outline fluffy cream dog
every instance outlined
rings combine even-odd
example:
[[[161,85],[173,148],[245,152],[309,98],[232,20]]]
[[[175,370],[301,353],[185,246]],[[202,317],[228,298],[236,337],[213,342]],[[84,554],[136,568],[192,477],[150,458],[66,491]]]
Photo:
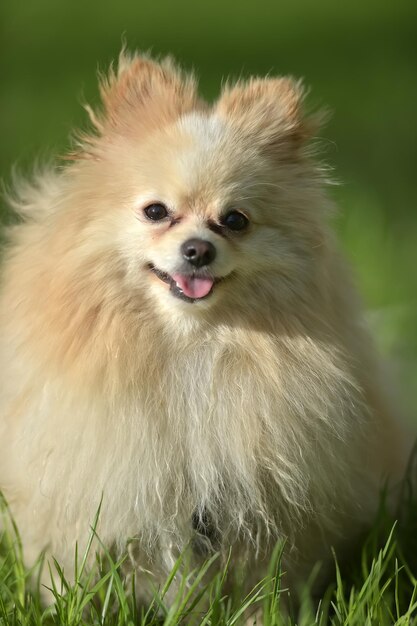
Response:
[[[129,540],[133,565],[162,579],[179,553],[191,540],[197,562],[213,549],[227,555],[229,547],[259,576],[276,538],[286,538],[285,567],[295,579],[317,558],[326,558],[328,546],[353,538],[374,513],[382,481],[399,479],[407,459],[401,430],[391,410],[358,302],[327,221],[333,208],[326,195],[324,174],[306,149],[317,122],[303,115],[301,84],[286,78],[253,79],[226,87],[213,107],[200,100],[193,76],[184,73],[168,59],[158,62],[142,56],[124,56],[102,86],[103,111],[90,114],[96,132],[82,138],[67,167],[46,169],[32,184],[19,183],[14,204],[23,220],[11,230],[3,267],[0,307],[0,364],[3,377],[0,398],[0,484],[20,529],[28,564],[43,550],[71,570],[75,541],[84,542],[102,496],[103,500],[98,532],[104,544],[123,550]]]

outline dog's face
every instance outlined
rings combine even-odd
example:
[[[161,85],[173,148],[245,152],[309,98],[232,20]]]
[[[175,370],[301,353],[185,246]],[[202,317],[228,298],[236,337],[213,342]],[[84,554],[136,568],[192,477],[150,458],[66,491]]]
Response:
[[[114,82],[107,96],[108,122],[91,167],[96,170],[100,210],[93,213],[92,228],[110,238],[122,259],[126,272],[125,280],[132,290],[139,289],[168,309],[197,314],[223,302],[245,304],[245,299],[277,291],[277,281],[281,280],[282,291],[296,289],[297,281],[304,280],[320,237],[317,219],[308,203],[315,202],[311,169],[301,155],[304,127],[298,112],[300,95],[296,85],[285,79],[257,81],[228,90],[211,110],[196,99],[193,89],[172,69],[161,72],[161,66],[142,59],[151,75],[154,93],[136,103],[137,112],[126,97],[126,86],[121,79],[139,80],[144,68],[131,63]]]
[[[268,186],[275,187],[268,179],[268,163],[258,153],[252,154],[248,143],[233,136],[233,130],[217,115],[191,113],[182,117],[172,125],[154,134],[137,150],[137,170],[131,178],[132,193],[129,210],[115,227],[122,237],[120,250],[126,260],[130,280],[133,286],[138,281],[168,306],[175,307],[187,302],[186,310],[195,312],[209,307],[252,275],[276,268],[285,256],[285,244],[279,233],[279,222],[268,210],[268,200],[275,195]]]

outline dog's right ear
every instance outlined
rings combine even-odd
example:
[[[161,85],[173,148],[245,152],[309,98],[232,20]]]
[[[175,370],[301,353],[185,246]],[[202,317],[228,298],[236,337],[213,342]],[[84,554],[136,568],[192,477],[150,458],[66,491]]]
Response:
[[[103,105],[103,112],[99,114],[94,113],[88,106],[86,108],[95,127],[101,135],[106,129],[127,130],[130,125],[135,122],[140,124],[141,118],[146,118],[147,128],[154,121],[158,121],[160,125],[174,120],[183,114],[202,106],[198,98],[196,81],[193,74],[182,70],[170,56],[158,61],[153,60],[148,55],[130,54],[122,49],[116,71],[112,66],[106,76],[101,78],[100,85],[100,92]]]
[[[111,66],[109,72],[100,79],[100,88],[102,108],[98,113],[87,104],[85,108],[96,131],[95,136],[88,133],[78,133],[75,150],[66,156],[66,160],[91,159],[100,158],[99,139],[115,132],[127,136],[140,136],[153,128],[159,128],[174,121],[184,114],[196,109],[201,110],[208,106],[198,97],[197,82],[193,73],[182,70],[170,56],[157,61],[145,54],[129,54],[123,49],[120,55],[116,70]]]
[[[144,55],[129,55],[123,50],[119,58],[117,73],[111,71],[106,81],[101,83],[101,93],[108,120],[113,124],[117,124],[121,113],[128,112],[140,114],[140,110],[145,106],[156,106],[167,120],[173,119],[195,107],[197,100],[197,85],[193,74],[185,72],[175,64],[171,57],[167,57],[158,62]]]

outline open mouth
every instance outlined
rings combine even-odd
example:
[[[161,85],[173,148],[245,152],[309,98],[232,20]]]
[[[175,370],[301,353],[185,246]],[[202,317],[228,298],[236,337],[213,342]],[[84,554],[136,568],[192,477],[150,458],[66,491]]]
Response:
[[[176,273],[171,276],[167,273],[160,270],[152,264],[148,264],[148,268],[162,281],[169,285],[171,293],[175,296],[187,302],[194,302],[202,300],[209,297],[212,293],[215,285],[223,279],[217,278],[198,272],[188,274]]]

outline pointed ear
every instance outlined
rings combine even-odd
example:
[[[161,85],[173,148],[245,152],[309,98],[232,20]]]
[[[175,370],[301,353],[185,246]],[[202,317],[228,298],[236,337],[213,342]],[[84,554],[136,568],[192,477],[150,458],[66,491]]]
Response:
[[[96,132],[78,132],[74,138],[74,149],[64,157],[65,160],[100,159],[100,139],[113,131],[120,134],[129,135],[133,133],[144,134],[148,131],[172,122],[189,111],[206,109],[208,105],[198,96],[197,83],[192,73],[187,73],[177,66],[171,57],[167,57],[157,62],[147,55],[129,54],[123,49],[119,57],[117,69],[111,68],[107,75],[100,79],[100,90],[102,105],[101,110],[96,111],[88,105],[84,105]]]
[[[145,107],[149,108],[149,112],[154,111],[154,119],[158,115],[161,122],[172,120],[202,104],[198,98],[196,81],[192,73],[186,73],[176,65],[171,57],[165,58],[158,62],[145,55],[130,55],[123,50],[120,56],[117,71],[111,69],[107,77],[101,81],[100,90],[102,100],[104,107],[104,118],[101,123],[117,127],[133,114],[138,117]]]
[[[237,84],[224,90],[217,104],[217,112],[228,119],[240,131],[248,135],[265,151],[276,157],[294,157],[319,127],[319,119],[304,117],[302,109],[304,91],[301,82],[288,78],[261,79],[253,78],[246,82]]]

